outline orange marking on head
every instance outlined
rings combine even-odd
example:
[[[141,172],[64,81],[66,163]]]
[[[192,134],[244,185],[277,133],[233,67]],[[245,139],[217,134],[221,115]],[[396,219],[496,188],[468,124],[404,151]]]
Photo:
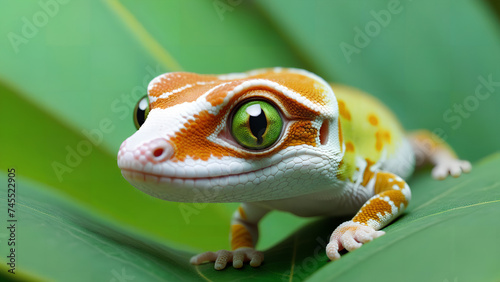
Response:
[[[151,103],[151,109],[158,108],[162,108],[162,109],[186,102],[192,102],[196,100],[207,91],[221,83],[213,83],[215,84],[200,85],[194,86],[190,88],[184,90],[178,93],[167,96],[169,97],[157,99],[155,102]]]
[[[324,88],[320,86],[319,82],[311,78],[304,75],[291,72],[284,70],[280,72],[275,72],[270,69],[269,72],[249,77],[250,78],[260,78],[269,80],[275,82],[288,88],[298,93],[309,100],[314,102],[320,105],[326,105],[325,97],[326,97]]]
[[[227,80],[221,80],[222,83],[233,82],[240,84],[245,81],[256,79],[263,79],[277,83],[281,85],[320,105],[326,105],[325,97],[326,99],[325,90],[320,87],[316,87],[319,85],[317,81],[304,75],[285,71],[279,72],[275,72],[270,69],[269,72],[262,73],[257,75],[249,76],[243,79]],[[206,99],[214,105],[219,104],[226,96],[228,91],[221,88],[209,94],[208,98]]]
[[[211,103],[212,106],[216,106],[222,104],[229,91],[233,90],[233,88],[242,83],[245,80],[240,80],[236,81],[229,82],[225,81],[221,81],[220,84],[224,83],[229,83],[227,84],[214,90],[206,96],[207,101]]]
[[[299,145],[304,145],[316,146],[316,137],[318,134],[318,130],[312,126],[311,121],[300,120],[294,123],[290,128],[290,132],[293,132],[292,138],[288,138],[287,143],[284,147],[294,146]]]
[[[354,149],[354,145],[353,143],[349,141],[350,142],[346,142],[346,152],[354,152],[355,148]]]
[[[264,98],[264,100],[267,95],[271,94],[275,100],[285,107],[290,119],[307,119],[312,120],[316,118],[320,113],[320,112],[308,109],[298,102],[294,100],[290,99],[286,97],[280,93],[276,92],[276,90],[264,87],[258,87],[258,89],[250,89],[243,93],[242,96],[253,97],[259,98],[260,97]]]
[[[184,124],[184,128],[175,134],[170,140],[176,151],[172,161],[183,161],[187,156],[196,159],[207,160],[211,157],[219,158],[226,156],[249,159],[257,156],[243,149],[235,149],[211,142],[207,138],[216,131],[217,127],[224,124],[224,120],[239,99],[266,97],[270,96],[279,104],[286,108],[285,112],[288,119],[293,122],[289,127],[288,134],[280,144],[267,153],[258,155],[261,157],[266,157],[278,150],[291,146],[300,145],[306,145],[317,146],[316,140],[319,131],[312,126],[312,121],[318,116],[319,112],[311,109],[268,86],[255,85],[239,93],[235,93],[227,104],[223,105],[217,115],[211,114],[205,109]],[[167,73],[149,91],[150,97],[158,97],[165,93],[172,93],[164,98],[159,98],[151,104],[152,110],[156,108],[167,108],[185,102],[193,102],[213,88],[206,98],[213,106],[221,104],[229,92],[246,81],[256,79],[263,79],[275,82],[321,105],[326,105],[325,92],[329,89],[321,87],[320,82],[301,74],[285,71],[277,73],[270,70],[260,74],[238,79],[220,79],[215,76],[186,73]]]
[[[193,73],[177,72],[164,74],[160,79],[158,83],[153,86],[148,92],[148,95],[156,97],[161,95],[164,93],[172,91],[191,84],[192,86],[198,82],[205,82],[218,81],[217,77],[209,75],[201,75]]]
[[[220,157],[224,156],[224,149],[219,146],[214,146],[207,138],[215,129],[219,121],[215,115],[211,114],[206,111],[203,111],[194,116],[194,120],[189,121],[184,124],[185,129],[180,131],[174,136],[170,140],[175,149],[174,161],[177,160],[183,161],[187,156],[191,156],[194,159],[208,160],[211,156]],[[239,156],[238,154],[233,152],[233,155]]]
[[[378,119],[374,114],[370,114],[368,117],[368,120],[371,125],[376,126],[378,125]]]
[[[350,113],[346,107],[345,102],[341,100],[338,100],[339,114],[346,119],[350,121],[351,120],[351,116]]]
[[[247,218],[246,214],[244,210],[240,205],[238,208],[238,210],[239,214],[242,219],[246,220]]]
[[[252,248],[253,246],[253,242],[252,237],[250,233],[243,225],[239,224],[235,224],[231,226],[231,249],[234,250],[244,247],[248,247]]]
[[[151,109],[158,108],[167,108],[181,103],[194,101],[214,87],[214,90],[207,95],[207,101],[214,106],[221,104],[224,100],[229,92],[239,85],[249,80],[262,79],[277,83],[314,102],[320,105],[326,105],[326,93],[327,88],[323,88],[319,82],[314,79],[301,74],[289,72],[285,70],[277,73],[271,69],[267,72],[242,78],[224,80],[212,75],[200,75],[192,73],[168,73],[162,76],[159,80],[149,91],[148,95],[152,97],[158,97],[165,93],[170,93],[175,90],[177,92],[169,95],[168,97],[159,99],[151,104]],[[288,108],[292,117],[299,117],[304,118],[304,112],[307,116],[311,111],[315,114],[310,118],[314,118],[319,112],[308,109],[303,111],[304,106],[297,102],[278,94],[277,99],[286,99],[285,104],[295,104]],[[276,92],[276,90],[268,86],[255,85],[243,92],[248,92],[254,90],[264,90],[272,92]],[[296,112],[297,105],[302,109]]]
[[[219,105],[227,95],[229,91],[237,85],[249,80],[262,79],[277,83],[320,105],[326,105],[326,92],[328,88],[322,86],[319,81],[304,75],[283,70],[280,72],[274,72],[271,68],[266,72],[242,78],[232,79],[220,79],[216,76],[210,75],[202,75],[191,73],[169,73],[162,76],[159,80],[149,91],[148,96],[157,97],[165,93],[180,89],[184,87],[186,88],[172,95],[182,97],[188,95],[190,99],[175,97],[170,98],[171,101],[153,103],[152,108],[157,107],[166,108],[186,101],[190,101],[204,94],[210,89],[221,84],[226,83],[228,84],[216,89],[207,96],[207,100],[213,105]]]
[[[205,111],[201,111],[199,115],[194,116],[195,119],[184,124],[185,128],[172,137],[170,140],[176,150],[172,161],[182,161],[189,156],[195,159],[200,159],[205,161],[212,157],[220,158],[226,156],[248,159],[255,158],[255,155],[249,153],[244,150],[237,150],[214,143],[207,139],[215,130],[221,121],[224,114],[223,112],[216,116]],[[272,150],[264,154],[259,155],[259,157],[266,157],[278,150],[281,150],[287,147],[301,145],[307,145],[316,146],[316,137],[318,134],[318,129],[314,128],[311,121],[305,120],[298,120],[289,126],[289,134],[285,136],[283,142]]]

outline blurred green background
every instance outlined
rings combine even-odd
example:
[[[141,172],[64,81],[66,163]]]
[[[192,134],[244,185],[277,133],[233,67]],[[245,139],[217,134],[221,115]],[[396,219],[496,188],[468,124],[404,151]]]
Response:
[[[464,0],[431,0],[323,1],[277,0],[269,1],[209,0],[159,1],[107,0],[99,1],[65,0],[15,1],[0,0],[0,102],[2,122],[0,160],[1,171],[13,167],[17,170],[19,208],[42,204],[39,199],[47,199],[55,205],[47,208],[50,215],[52,208],[76,209],[75,214],[114,226],[134,238],[138,236],[187,252],[228,248],[229,218],[237,204],[211,204],[207,206],[166,202],[149,197],[131,186],[123,179],[116,165],[116,153],[122,141],[133,133],[132,111],[138,98],[145,94],[147,84],[153,77],[168,71],[185,71],[201,73],[228,73],[275,66],[305,68],[330,81],[355,86],[375,95],[392,109],[408,130],[425,128],[440,134],[463,158],[476,162],[500,149],[500,132],[498,125],[500,102],[500,5],[494,1]],[[263,221],[260,248],[265,249],[273,246],[310,221],[275,212]],[[25,272],[49,278],[52,272],[35,263],[40,252],[24,249]],[[19,229],[19,237],[25,241],[35,240],[31,232],[39,232],[44,228],[33,225]],[[7,251],[2,239],[2,259]],[[60,250],[62,261],[67,252]],[[42,207],[30,214],[42,212]],[[194,271],[185,265],[187,273]]]

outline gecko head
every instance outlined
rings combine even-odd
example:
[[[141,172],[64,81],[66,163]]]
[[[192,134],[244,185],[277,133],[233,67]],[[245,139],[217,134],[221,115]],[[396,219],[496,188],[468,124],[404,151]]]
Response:
[[[247,202],[288,198],[324,190],[334,181],[342,154],[337,102],[330,86],[321,78],[304,70],[275,68],[224,75],[200,75],[192,73],[167,73],[154,78],[148,86],[148,96],[139,102],[135,112],[138,131],[122,143],[118,155],[118,163],[123,175],[133,186],[155,197],[170,201],[185,202]]]

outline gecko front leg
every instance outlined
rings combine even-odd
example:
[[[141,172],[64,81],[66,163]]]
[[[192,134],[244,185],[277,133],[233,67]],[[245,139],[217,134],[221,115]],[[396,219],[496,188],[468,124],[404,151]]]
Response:
[[[231,225],[230,241],[231,245],[231,251],[225,250],[220,250],[216,252],[206,252],[192,257],[190,261],[193,264],[198,265],[206,261],[215,262],[214,267],[217,270],[221,270],[225,268],[228,262],[232,262],[234,268],[241,268],[244,262],[250,261],[250,265],[254,267],[260,266],[263,261],[264,257],[263,253],[254,249],[258,240],[258,223],[269,210],[261,208],[251,204],[242,203],[234,213],[232,218]]]
[[[352,220],[346,222],[337,227],[331,236],[330,241],[326,248],[327,256],[332,260],[340,259],[339,251],[345,248],[346,250],[351,251],[361,247],[363,243],[366,243],[385,234],[385,232],[379,230],[389,223],[402,213],[408,205],[411,198],[411,192],[409,187],[403,179],[391,173],[385,172],[365,172],[365,175],[372,175],[365,180],[367,189],[373,189],[375,196],[371,197],[361,208]]]

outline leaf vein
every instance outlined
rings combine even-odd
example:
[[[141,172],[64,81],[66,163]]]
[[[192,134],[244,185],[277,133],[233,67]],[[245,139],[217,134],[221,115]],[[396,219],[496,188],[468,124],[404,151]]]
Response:
[[[183,69],[179,64],[167,50],[162,46],[158,42],[144,27],[134,16],[131,12],[124,7],[118,0],[106,0],[112,11],[113,11],[117,14],[133,33],[134,35],[138,37],[140,43],[149,51],[165,66],[171,71],[180,71]]]

